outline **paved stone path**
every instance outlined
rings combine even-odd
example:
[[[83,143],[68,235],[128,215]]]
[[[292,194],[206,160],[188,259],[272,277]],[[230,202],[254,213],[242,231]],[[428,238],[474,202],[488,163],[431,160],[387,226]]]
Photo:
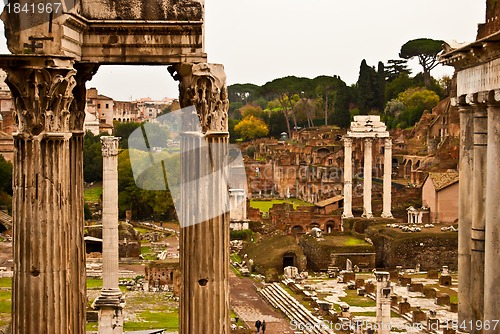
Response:
[[[291,329],[289,320],[263,300],[257,293],[253,285],[253,281],[249,278],[238,278],[230,269],[230,275],[229,279],[230,287],[231,305],[240,318],[242,320],[250,326],[250,328],[255,329],[254,325],[257,320],[265,320],[267,325],[266,334],[294,334]]]

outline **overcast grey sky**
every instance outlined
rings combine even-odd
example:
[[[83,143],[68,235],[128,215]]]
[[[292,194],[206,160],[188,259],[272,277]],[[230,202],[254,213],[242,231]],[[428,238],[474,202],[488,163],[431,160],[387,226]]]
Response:
[[[210,62],[224,64],[228,78],[228,84],[241,83],[263,84],[273,79],[289,75],[303,76],[312,78],[319,75],[338,75],[348,84],[356,83],[361,60],[366,59],[369,65],[376,66],[378,62],[397,58],[402,45],[409,40],[422,37],[462,42],[475,40],[477,24],[485,21],[485,0],[366,0],[350,1],[328,0],[206,0],[206,50]],[[143,97],[161,98],[166,97],[177,97],[177,86],[164,67],[141,67],[103,66],[87,87],[97,87],[100,93],[118,100],[127,100]],[[439,66],[431,73],[436,77],[453,72],[451,68]],[[2,53],[6,52],[5,39],[2,35],[0,46]],[[411,63],[415,73],[421,69],[415,61]]]

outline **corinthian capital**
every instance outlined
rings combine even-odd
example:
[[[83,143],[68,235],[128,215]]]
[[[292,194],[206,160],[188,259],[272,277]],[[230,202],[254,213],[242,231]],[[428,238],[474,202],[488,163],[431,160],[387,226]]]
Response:
[[[70,106],[73,101],[73,89],[76,84],[75,76],[76,72],[73,68],[53,68],[47,67],[43,68],[23,67],[7,67],[6,70],[8,75],[6,82],[11,90],[15,108],[14,114],[18,132],[31,136],[36,136],[43,132],[69,132]]]
[[[105,157],[115,156],[118,155],[118,149],[120,137],[108,136],[101,136],[100,138],[102,146],[102,156]]]
[[[219,64],[210,64],[202,63],[200,64],[182,64],[171,66],[169,70],[175,80],[179,80],[180,100],[180,104],[182,108],[194,106],[199,118],[203,132],[213,131],[218,132],[228,132],[228,116],[227,116],[229,104],[226,83],[226,77],[223,66]]]

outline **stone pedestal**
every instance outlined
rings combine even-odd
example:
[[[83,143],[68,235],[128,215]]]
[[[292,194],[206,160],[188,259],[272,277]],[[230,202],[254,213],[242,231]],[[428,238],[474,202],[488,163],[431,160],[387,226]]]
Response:
[[[344,208],[342,218],[353,218],[352,209],[352,139],[346,137],[343,139],[344,143]]]
[[[118,229],[118,146],[120,137],[102,136],[101,138],[103,162],[103,195],[102,220],[103,232],[102,236],[103,242],[102,256],[103,262],[103,287],[101,291],[101,295],[95,300],[95,307],[99,309],[98,334],[119,334],[123,333],[123,316],[122,311],[124,304],[123,296],[119,288],[119,276]]]
[[[391,192],[392,186],[392,142],[391,138],[385,138],[384,155],[384,164],[383,187],[383,211],[381,217],[384,218],[393,218],[391,211],[391,202],[392,196]]]
[[[373,218],[371,201],[372,197],[371,193],[372,191],[372,145],[373,139],[367,137],[364,142],[365,146],[364,147],[364,165],[363,176],[364,180],[363,197],[363,211],[362,218]]]
[[[180,265],[183,279],[180,296],[180,314],[179,334],[230,334],[230,314],[228,276],[229,266],[229,216],[227,212],[227,187],[220,172],[224,167],[229,136],[227,115],[228,107],[227,90],[225,82],[225,76],[222,65],[204,64],[183,64],[170,68],[171,73],[180,83],[180,103],[183,108],[195,106],[196,114],[186,114],[183,123],[183,135],[181,141],[181,181],[186,186],[181,187],[181,199],[183,208],[181,213],[180,252]],[[209,156],[203,154],[199,149],[205,145],[209,148]],[[200,120],[201,128],[191,121],[193,116]]]
[[[83,234],[83,140],[82,136],[84,111],[81,107],[81,96],[75,96],[79,99],[74,102],[73,90],[85,90],[85,67],[77,74],[70,59],[66,57],[22,56],[0,56],[0,66],[7,71],[7,83],[11,90],[15,104],[14,115],[18,130],[14,135],[15,152],[13,178],[13,234],[14,268],[12,302],[12,334],[48,333],[53,334],[85,334],[85,303],[86,299],[85,276],[85,256]]]
[[[392,290],[390,286],[389,276],[389,272],[383,272],[377,271],[374,273],[377,281],[376,296],[376,319],[378,331],[376,332],[379,334],[389,334],[391,329],[390,322],[391,314],[390,316],[391,308],[391,294]]]

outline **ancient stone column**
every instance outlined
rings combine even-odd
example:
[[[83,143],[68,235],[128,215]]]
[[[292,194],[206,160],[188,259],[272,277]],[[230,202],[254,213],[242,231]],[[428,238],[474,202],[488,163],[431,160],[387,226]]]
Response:
[[[230,314],[228,276],[229,264],[229,213],[227,213],[227,202],[228,190],[220,172],[224,167],[229,136],[228,129],[228,98],[223,65],[203,64],[180,64],[169,69],[174,78],[180,81],[180,103],[183,108],[195,106],[194,117],[188,110],[183,121],[183,132],[181,142],[181,181],[185,185],[181,187],[181,198],[182,204],[180,242],[180,264],[182,275],[182,283],[180,297],[179,334],[230,334]],[[199,148],[205,145],[209,148],[209,157]],[[194,119],[199,120],[202,128],[197,128]],[[210,217],[200,222],[199,217]]]
[[[344,137],[343,142],[344,140],[344,208],[342,218],[353,218],[352,209],[352,138]]]
[[[466,104],[464,98],[459,98],[460,105],[459,109],[460,117],[460,147],[459,170],[460,177],[459,188],[459,220],[458,243],[458,269],[460,278],[458,282],[458,293],[459,297],[458,316],[458,324],[467,323],[471,320],[470,293],[471,295],[471,238],[472,216],[472,204],[471,197],[473,185],[473,167],[474,147],[473,124],[473,108]]]
[[[390,323],[391,315],[391,290],[389,278],[389,272],[375,271],[375,276],[377,281],[376,300],[376,318],[378,331],[377,334],[389,334],[391,327]]]
[[[372,192],[372,145],[373,139],[367,137],[364,142],[365,143],[364,148],[364,168],[363,175],[364,179],[363,196],[363,213],[362,218],[373,218],[371,201],[372,197],[371,190]]]
[[[85,256],[83,234],[83,193],[82,162],[83,144],[82,137],[84,110],[77,107],[83,101],[74,101],[73,89],[86,81],[76,72],[70,58],[64,57],[23,56],[1,56],[0,63],[8,75],[6,82],[11,90],[15,106],[14,116],[18,130],[14,135],[15,152],[13,178],[13,229],[14,269],[12,303],[12,334],[85,334]]]
[[[119,259],[118,248],[119,248],[118,221],[118,146],[120,138],[111,136],[101,136],[103,163],[103,192],[102,196],[103,200],[102,211],[102,235],[103,245],[102,249],[103,273],[103,285],[100,296],[94,302],[95,307],[99,310],[98,329],[98,334],[118,334],[123,333],[123,316],[122,311],[124,304],[123,296],[119,288]]]
[[[391,138],[385,138],[384,160],[384,164],[383,187],[383,207],[382,218],[393,218],[391,211],[391,205],[392,173],[392,142]]]
[[[487,158],[487,166],[486,171],[487,177],[486,200],[485,206],[486,210],[485,260],[485,284],[484,289],[486,292],[484,298],[484,321],[489,321],[493,325],[493,320],[498,320],[500,316],[500,301],[497,294],[487,292],[498,291],[498,285],[500,281],[500,267],[499,263],[500,255],[500,226],[499,222],[500,216],[500,176],[499,172],[500,160],[500,90],[490,92],[488,99],[488,135]],[[485,333],[498,333],[499,328],[494,329],[492,325],[487,330],[485,325]]]
[[[475,95],[467,98],[473,103],[474,109],[473,118],[474,143],[473,164],[473,187],[471,195],[472,203],[471,253],[471,288],[470,299],[473,324],[474,323],[483,321],[484,305],[484,276],[485,264],[484,259],[485,253],[485,215],[486,209],[485,205],[487,184],[486,180],[487,156],[487,131],[488,123],[486,105],[478,102],[483,102],[485,97]],[[482,333],[482,330],[476,330],[472,328],[471,333]]]

